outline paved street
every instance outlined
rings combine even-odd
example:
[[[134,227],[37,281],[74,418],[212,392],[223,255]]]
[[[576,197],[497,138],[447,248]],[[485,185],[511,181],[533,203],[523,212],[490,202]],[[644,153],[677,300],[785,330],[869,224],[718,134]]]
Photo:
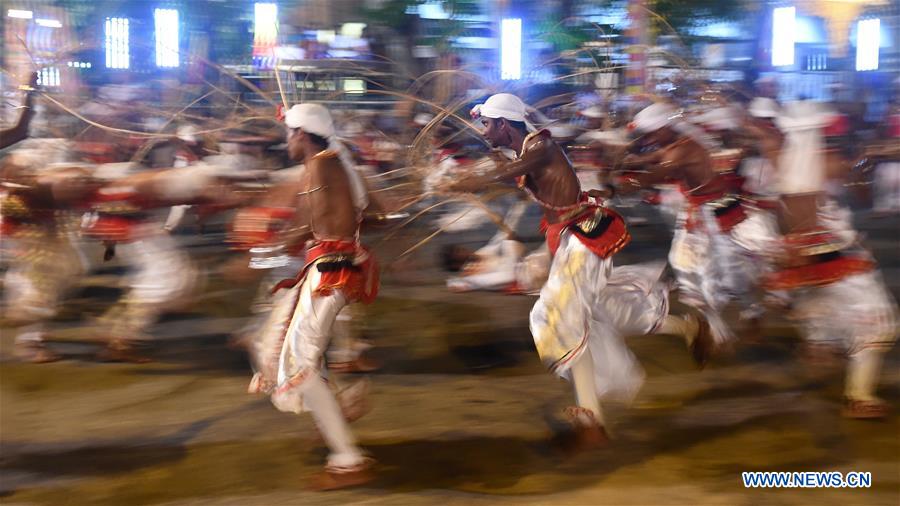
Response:
[[[98,364],[89,359],[99,332],[90,318],[113,300],[116,266],[101,266],[54,324],[53,341],[71,359],[47,365],[20,364],[11,359],[12,329],[0,327],[0,504],[193,504],[252,505],[297,504],[516,504],[715,505],[900,504],[900,350],[895,348],[886,361],[880,393],[896,410],[886,422],[849,421],[841,418],[842,369],[815,368],[799,358],[801,344],[792,328],[782,319],[769,319],[761,344],[741,344],[703,371],[696,370],[679,339],[665,335],[631,338],[630,344],[646,370],[647,380],[633,406],[610,405],[607,416],[614,441],[603,450],[567,458],[548,443],[551,435],[562,426],[562,408],[572,403],[570,386],[544,372],[526,325],[532,297],[485,294],[449,294],[433,261],[441,244],[464,239],[444,236],[386,275],[381,298],[367,309],[367,331],[385,368],[371,376],[374,410],[352,425],[361,443],[379,462],[377,481],[362,488],[329,493],[306,492],[308,476],[319,470],[326,453],[309,417],[278,413],[266,399],[245,394],[250,369],[242,353],[225,348],[227,336],[243,324],[254,289],[210,277],[204,296],[184,312],[168,316],[154,328],[153,363],[142,365]],[[873,483],[870,489],[744,489],[741,471],[835,471],[871,471]],[[896,218],[865,219],[860,226],[880,261],[895,296],[900,295],[900,260]],[[668,246],[666,229],[651,217],[651,224],[633,227],[635,240],[617,260],[626,263],[663,257]],[[213,270],[221,259],[214,234],[200,241],[185,236],[193,256]],[[379,246],[382,258],[389,260],[430,232],[423,227]],[[475,245],[487,232],[464,237]]]

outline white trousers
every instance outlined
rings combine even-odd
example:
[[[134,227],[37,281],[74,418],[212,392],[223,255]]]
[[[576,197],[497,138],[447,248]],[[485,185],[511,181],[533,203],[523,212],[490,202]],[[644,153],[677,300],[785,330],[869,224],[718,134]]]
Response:
[[[610,258],[603,259],[592,253],[570,232],[565,232],[552,262],[549,276],[530,315],[530,327],[539,355],[546,366],[553,372],[571,380],[571,368],[580,358],[590,356],[596,394],[599,398],[631,401],[643,382],[643,371],[624,342],[625,334],[650,332],[657,324],[650,315],[665,315],[666,311],[657,306],[667,306],[666,289],[653,283],[637,282],[637,278],[650,274],[653,270],[627,269],[617,278]],[[650,287],[651,294],[640,296],[641,285]]]
[[[668,258],[675,273],[681,301],[700,311],[709,322],[713,336],[719,344],[734,339],[734,334],[720,313],[729,302],[738,298],[746,298],[761,277],[761,261],[739,245],[731,235],[721,232],[710,207],[702,205],[695,218],[699,222],[694,229],[688,230],[683,224],[687,218],[687,211],[683,210],[676,228]],[[737,226],[746,224],[749,228],[755,222],[746,220]]]
[[[174,238],[149,224],[146,229],[153,230],[152,235],[130,242],[118,245],[117,253],[131,270],[126,279],[127,291],[120,301],[109,310],[102,318],[110,328],[110,336],[117,339],[129,339],[138,338],[164,312],[184,305],[197,286],[199,275],[186,253],[180,249]]]
[[[363,454],[357,446],[334,395],[322,375],[324,354],[328,347],[333,327],[338,314],[347,304],[346,298],[338,291],[326,296],[314,295],[314,289],[319,285],[320,275],[316,267],[312,266],[303,282],[286,293],[286,299],[280,300],[277,309],[279,315],[284,315],[284,308],[292,308],[280,352],[275,389],[271,398],[275,407],[281,411],[296,413],[310,411],[329,448],[328,467],[335,470],[352,468],[364,462]]]

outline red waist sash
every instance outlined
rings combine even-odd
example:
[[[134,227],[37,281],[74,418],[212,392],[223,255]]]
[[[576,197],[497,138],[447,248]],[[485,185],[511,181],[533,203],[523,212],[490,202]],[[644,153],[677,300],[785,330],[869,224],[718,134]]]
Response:
[[[330,295],[336,290],[340,290],[350,302],[371,303],[377,295],[379,286],[379,269],[374,256],[369,249],[356,242],[348,241],[319,241],[307,250],[305,265],[295,278],[284,280],[275,285],[273,292],[283,288],[291,288],[303,281],[310,269],[315,268],[321,273],[318,285],[313,288],[314,295],[325,296]]]
[[[593,253],[602,258],[606,258],[618,252],[630,242],[631,238],[623,218],[618,214],[601,206],[593,204],[587,204],[582,207],[560,217],[562,221],[552,224],[548,223],[545,218],[541,221],[541,231],[545,234],[550,253],[554,256],[561,242],[561,236],[564,231],[569,230]]]
[[[687,230],[694,230],[701,226],[702,221],[701,208],[706,205],[712,206],[714,216],[722,232],[729,232],[737,225],[746,219],[747,215],[743,204],[739,198],[725,189],[701,195],[696,195],[684,192],[687,205],[687,219],[685,226]]]
[[[87,225],[82,231],[82,235],[98,240],[120,242],[127,242],[138,238],[138,228],[143,222],[142,218],[137,217],[100,214]]]
[[[848,255],[837,252],[820,255],[811,259],[809,263],[783,268],[771,274],[765,285],[770,290],[786,290],[827,285],[852,275],[868,272],[875,268],[875,264],[872,260],[858,256]]]

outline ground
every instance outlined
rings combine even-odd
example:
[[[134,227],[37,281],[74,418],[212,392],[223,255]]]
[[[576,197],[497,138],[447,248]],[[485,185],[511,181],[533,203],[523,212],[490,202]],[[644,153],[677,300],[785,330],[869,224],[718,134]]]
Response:
[[[843,368],[823,369],[800,359],[801,343],[785,320],[769,319],[762,344],[741,344],[700,372],[692,365],[682,343],[670,336],[634,337],[629,342],[647,372],[647,381],[633,405],[610,405],[607,416],[613,440],[607,448],[569,458],[555,450],[548,440],[561,426],[563,408],[572,403],[569,385],[547,374],[537,357],[526,323],[532,298],[489,294],[449,294],[442,285],[442,274],[429,262],[439,245],[435,242],[387,275],[381,298],[369,308],[366,333],[375,343],[385,368],[371,376],[374,411],[352,425],[359,441],[379,461],[377,481],[361,488],[327,493],[307,492],[306,480],[321,467],[325,453],[309,417],[278,413],[266,399],[245,394],[250,369],[243,354],[224,347],[228,334],[241,326],[253,290],[211,278],[204,297],[186,312],[170,315],[154,328],[153,363],[142,365],[98,364],[89,359],[98,332],[89,317],[114,296],[115,267],[101,266],[54,324],[54,344],[71,359],[47,365],[22,364],[11,359],[12,328],[0,327],[0,501],[4,504],[205,504],[262,505],[287,504],[481,504],[752,505],[851,504],[900,504],[900,355],[895,348],[887,358],[880,393],[896,410],[885,422],[850,421],[840,417]],[[740,478],[743,471],[833,471],[871,471],[871,489],[745,489]],[[896,219],[866,220],[863,214],[860,224],[896,296],[899,290]],[[635,241],[617,261],[625,263],[663,256],[667,246],[665,230],[659,223],[634,227]],[[198,242],[185,236],[193,255],[209,265],[221,249],[214,233]],[[389,259],[428,233],[418,228],[407,237],[380,244],[382,258]]]

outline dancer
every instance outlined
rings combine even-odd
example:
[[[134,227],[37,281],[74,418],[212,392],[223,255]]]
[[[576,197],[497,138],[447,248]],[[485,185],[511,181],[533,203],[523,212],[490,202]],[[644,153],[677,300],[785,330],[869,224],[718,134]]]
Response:
[[[498,166],[494,172],[454,182],[445,187],[451,191],[477,191],[494,182],[515,178],[520,186],[544,211],[542,226],[552,260],[548,278],[530,315],[530,326],[539,355],[550,371],[572,381],[577,405],[566,409],[572,424],[572,431],[564,440],[575,449],[591,448],[605,443],[608,437],[599,397],[628,399],[635,394],[643,376],[623,340],[622,330],[629,326],[625,318],[654,315],[653,328],[661,325],[668,311],[646,311],[611,310],[604,301],[604,291],[608,289],[612,270],[612,256],[629,242],[630,236],[621,217],[581,191],[577,177],[566,155],[545,130],[537,131],[526,121],[526,106],[517,96],[498,93],[474,110],[485,128],[483,135],[495,147],[515,150],[516,159]],[[646,332],[653,330],[645,324],[627,330]],[[615,298],[614,304],[627,304],[624,300]],[[639,298],[643,304],[654,297]]]
[[[803,335],[813,347],[840,349],[849,356],[844,393],[846,401],[843,415],[852,418],[884,418],[888,412],[888,405],[876,396],[876,392],[883,356],[897,338],[897,305],[885,286],[874,259],[860,244],[847,212],[825,197],[825,160],[823,154],[823,131],[829,121],[827,114],[811,101],[787,104],[777,121],[786,138],[778,160],[778,190],[781,196],[780,221],[782,234],[776,259],[777,268],[767,283],[771,290],[788,291],[792,305],[791,316],[798,321]]]
[[[275,288],[289,288],[276,302],[269,319],[281,325],[278,339],[268,339],[269,347],[251,383],[250,390],[270,393],[274,405],[281,411],[296,413],[310,411],[322,436],[331,451],[324,472],[313,478],[312,487],[323,490],[362,484],[371,480],[373,463],[357,445],[333,392],[324,377],[323,356],[328,347],[336,317],[349,302],[372,302],[378,290],[378,272],[373,255],[359,242],[360,226],[368,201],[365,183],[352,168],[350,161],[336,142],[333,122],[328,110],[318,104],[301,104],[293,107],[286,113],[285,122],[289,130],[288,149],[291,159],[305,162],[305,169],[298,184],[291,221],[296,243],[302,243],[309,239],[304,266],[296,277]]]
[[[734,334],[721,315],[725,305],[736,298],[748,294],[759,281],[759,266],[732,236],[748,215],[735,190],[733,182],[715,171],[709,152],[713,147],[698,128],[682,120],[681,113],[669,104],[655,102],[636,115],[632,125],[638,144],[649,149],[647,153],[629,156],[624,162],[626,166],[644,171],[631,173],[624,182],[620,191],[632,191],[668,181],[678,181],[686,201],[679,215],[668,261],[675,271],[681,301],[701,312],[710,323],[716,343],[721,345],[734,339]]]

